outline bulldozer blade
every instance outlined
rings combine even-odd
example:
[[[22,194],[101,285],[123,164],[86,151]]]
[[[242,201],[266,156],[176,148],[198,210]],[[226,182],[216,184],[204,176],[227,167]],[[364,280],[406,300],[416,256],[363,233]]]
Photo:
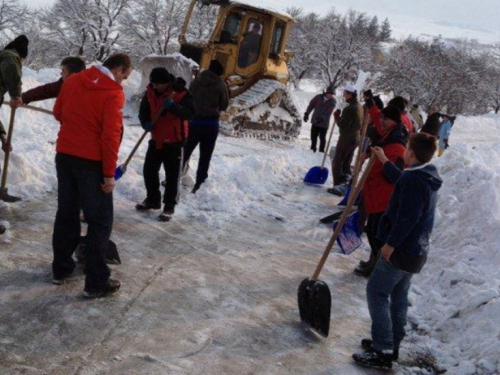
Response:
[[[320,280],[311,280],[307,278],[300,283],[298,290],[298,304],[301,321],[305,323],[320,335],[324,337],[328,337],[330,324],[331,302],[331,294],[327,284]]]

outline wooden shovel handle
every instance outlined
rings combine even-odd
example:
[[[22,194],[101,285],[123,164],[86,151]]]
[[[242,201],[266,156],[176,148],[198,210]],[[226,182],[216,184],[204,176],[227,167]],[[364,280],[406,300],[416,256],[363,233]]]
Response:
[[[126,169],[132,158],[142,142],[146,136],[148,132],[149,131],[144,131],[143,133],[132,150],[130,154],[126,160],[122,165],[122,169]],[[155,114],[152,120],[152,124],[154,125],[158,120],[161,116],[165,108],[161,107]]]
[[[0,192],[4,192],[6,184],[8,167],[10,154],[10,150],[6,148],[4,159],[4,163],[2,172],[1,181]],[[16,108],[11,108],[11,111],[9,127],[7,137],[7,144],[10,145],[12,139],[13,133]]]
[[[325,249],[321,258],[311,279],[313,281],[317,280],[322,269],[327,259],[334,244],[344,225],[357,197],[362,189],[368,175],[373,165],[375,156],[371,155],[367,166],[360,180],[353,190],[350,192],[347,204],[332,235]]]
[[[53,115],[53,112],[49,110],[42,108],[25,104],[23,104],[22,103],[21,108],[25,108],[40,112],[47,114]]]
[[[363,160],[362,158],[363,150],[362,151],[364,139],[366,137],[367,129],[369,122],[370,118],[369,116],[369,112],[367,111],[364,115],[359,144],[358,147],[358,152],[356,157],[353,175],[352,182],[352,186],[355,186],[361,169],[361,167]]]

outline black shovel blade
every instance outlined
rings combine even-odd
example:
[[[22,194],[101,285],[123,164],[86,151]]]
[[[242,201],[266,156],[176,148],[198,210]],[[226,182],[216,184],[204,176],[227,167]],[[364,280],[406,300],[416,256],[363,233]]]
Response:
[[[329,333],[331,306],[331,294],[327,285],[323,281],[306,278],[301,283],[298,289],[298,302],[301,321],[309,325],[314,330],[323,337],[327,337]]]
[[[343,210],[338,211],[330,215],[324,217],[319,220],[322,223],[326,224],[330,224],[339,219],[341,216],[343,212]]]

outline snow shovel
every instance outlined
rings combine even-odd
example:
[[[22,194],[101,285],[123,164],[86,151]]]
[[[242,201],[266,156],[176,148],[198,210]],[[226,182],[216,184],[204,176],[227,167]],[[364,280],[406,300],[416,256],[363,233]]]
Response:
[[[325,150],[321,166],[317,166],[313,167],[309,170],[305,176],[303,181],[308,184],[316,184],[321,185],[325,183],[328,178],[329,172],[328,168],[324,167],[327,155],[327,150],[329,150],[329,146],[331,141],[335,126],[335,122],[334,122],[331,130]]]
[[[127,167],[135,153],[146,136],[148,132],[148,131],[145,130],[132,150],[130,154],[124,163],[116,167],[115,172],[115,177],[114,175],[115,180],[119,180],[125,173],[127,169]],[[152,120],[152,121],[153,126],[160,117],[164,111],[164,109],[162,106],[155,114]]]
[[[4,158],[4,162],[1,179],[0,194],[0,199],[6,202],[13,203],[22,199],[19,197],[13,196],[8,194],[8,189],[6,188],[6,184],[8,168],[10,155],[10,150],[6,149]],[[9,127],[7,138],[7,144],[10,145],[11,143],[13,133],[16,108],[12,108],[11,111]]]
[[[298,303],[301,321],[307,324],[314,330],[323,337],[327,337],[329,333],[331,304],[331,294],[326,283],[318,279],[320,273],[329,255],[329,254],[347,219],[351,208],[363,185],[373,164],[374,157],[372,154],[367,167],[363,174],[361,179],[354,189],[352,194],[350,195],[348,203],[339,220],[338,224],[331,237],[327,245],[312,277],[304,279],[299,286],[298,291]]]
[[[359,218],[359,213],[360,212],[356,211],[349,214],[344,225],[337,238],[337,243],[344,254],[348,255],[358,248],[362,243],[361,235],[358,224]],[[335,230],[338,224],[338,221],[335,221],[333,225],[333,230]]]

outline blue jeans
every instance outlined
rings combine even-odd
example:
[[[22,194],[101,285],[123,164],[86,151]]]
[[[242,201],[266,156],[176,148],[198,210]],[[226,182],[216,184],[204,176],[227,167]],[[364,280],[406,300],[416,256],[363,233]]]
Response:
[[[399,346],[405,335],[405,327],[407,319],[408,299],[408,294],[411,283],[411,279],[413,274],[400,270],[387,262],[383,257],[379,257],[377,262],[368,282],[366,287],[368,307],[372,321],[371,333],[373,342],[372,347],[376,350],[393,350],[395,346]]]
[[[58,182],[58,204],[52,240],[54,257],[52,266],[54,278],[63,278],[68,276],[73,272],[75,265],[72,255],[79,243],[81,227],[80,220],[80,208],[82,208],[88,225],[85,272],[86,276],[85,285],[85,291],[97,291],[109,280],[110,270],[106,263],[106,255],[113,222],[113,194],[106,194],[101,191],[101,186],[103,182],[102,163],[58,153],[56,157],[56,167]]]

